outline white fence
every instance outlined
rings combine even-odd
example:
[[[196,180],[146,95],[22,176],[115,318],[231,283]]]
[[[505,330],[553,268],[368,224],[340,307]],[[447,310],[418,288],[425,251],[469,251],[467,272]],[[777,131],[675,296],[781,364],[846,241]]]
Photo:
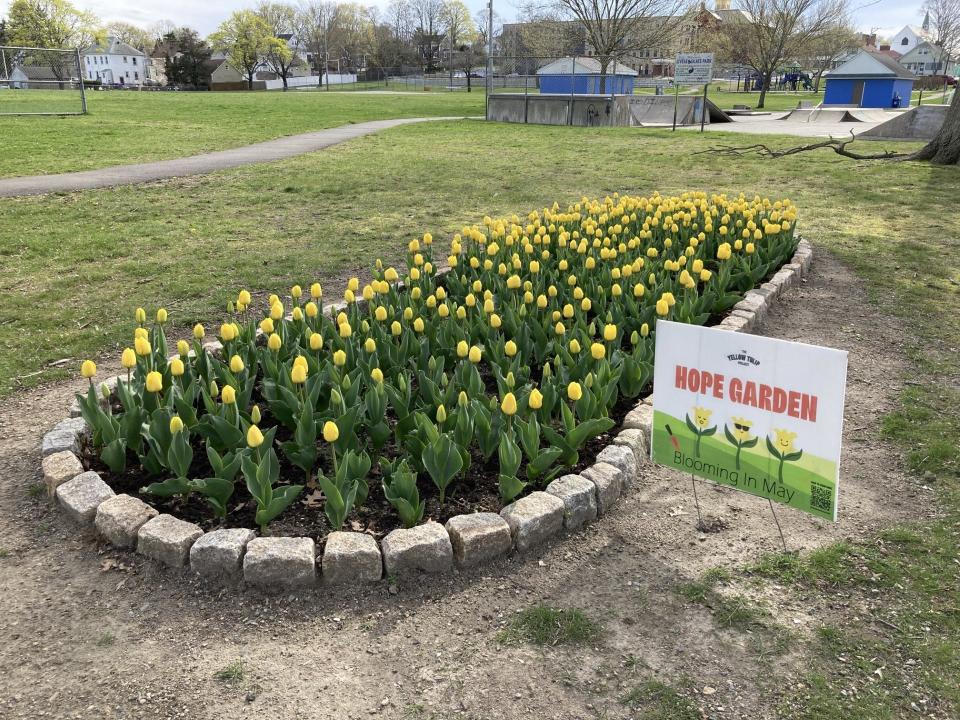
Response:
[[[290,88],[309,87],[316,87],[322,84],[320,76],[298,76],[287,78],[287,85]],[[331,74],[322,78],[324,86],[328,81],[333,86],[341,84],[351,84],[357,82],[357,75],[353,74]],[[274,90],[283,88],[283,79],[265,80],[266,90]]]

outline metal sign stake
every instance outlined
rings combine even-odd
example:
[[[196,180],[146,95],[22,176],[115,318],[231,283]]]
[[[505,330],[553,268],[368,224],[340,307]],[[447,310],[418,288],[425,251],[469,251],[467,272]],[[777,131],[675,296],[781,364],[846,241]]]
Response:
[[[774,509],[774,506],[771,499],[767,497],[769,506],[779,533],[783,548],[784,553],[788,553],[787,545],[785,539],[782,529]]]

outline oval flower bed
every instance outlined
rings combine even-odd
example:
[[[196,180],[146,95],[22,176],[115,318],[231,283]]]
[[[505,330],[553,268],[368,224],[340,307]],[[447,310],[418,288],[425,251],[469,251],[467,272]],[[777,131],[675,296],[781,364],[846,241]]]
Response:
[[[82,450],[84,468],[96,471],[116,497],[115,524],[158,524],[157,509],[193,523],[202,532],[230,526],[248,542],[255,533],[352,544],[349,550],[370,551],[369,543],[339,530],[363,531],[371,541],[397,528],[436,528],[423,518],[447,520],[459,513],[491,514],[525,496],[540,496],[549,483],[587,465],[651,380],[656,319],[703,324],[731,309],[748,291],[787,262],[797,249],[791,202],[687,192],[679,197],[611,197],[552,208],[463,228],[439,254],[429,233],[409,244],[405,269],[376,264],[367,284],[351,278],[342,304],[325,313],[320,285],[292,288],[288,297],[271,296],[266,313],[254,313],[249,292],[241,291],[214,343],[205,343],[206,330],[197,324],[192,342],[179,341],[172,357],[165,334],[166,311],[158,310],[153,323],[138,309],[133,346],[122,352],[124,374],[110,391],[98,392],[93,362],[84,362],[82,374],[91,379],[88,393],[78,396],[79,412],[91,432]]]

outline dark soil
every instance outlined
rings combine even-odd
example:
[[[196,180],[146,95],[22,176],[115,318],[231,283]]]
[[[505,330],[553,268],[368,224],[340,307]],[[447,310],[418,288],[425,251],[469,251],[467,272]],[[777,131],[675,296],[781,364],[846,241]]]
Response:
[[[164,478],[147,479],[139,464],[129,463],[124,473],[114,473],[100,460],[92,446],[83,447],[81,459],[85,469],[96,471],[117,492],[139,497],[157,510],[197,524],[205,531],[228,527],[258,528],[255,521],[256,505],[246,488],[242,474],[238,474],[226,518],[217,518],[204,498],[195,494],[188,497],[158,497],[141,491],[147,484]],[[454,515],[478,512],[499,512],[503,507],[498,488],[499,461],[495,453],[487,460],[474,445],[470,468],[448,488],[444,504],[440,504],[439,491],[428,476],[422,475],[417,479],[421,497],[426,503],[423,519],[444,523]],[[383,494],[379,456],[392,460],[400,455],[400,449],[389,441],[380,454],[372,454],[373,465],[368,477],[369,493],[363,506],[355,507],[345,520],[344,529],[368,533],[378,539],[401,526],[398,515]],[[308,485],[294,503],[269,524],[269,535],[311,537],[320,545],[333,530],[324,512],[324,498],[319,488]],[[611,442],[611,434],[605,433],[588,441],[580,450],[578,464],[559,473],[577,473],[594,463],[597,454]],[[277,452],[281,470],[278,486],[304,483],[303,471],[288,462],[282,452]],[[196,438],[190,477],[208,477],[212,474],[201,439]],[[609,414],[616,428],[639,400],[621,396]],[[277,433],[278,445],[291,434],[281,425]],[[322,455],[320,471],[329,472],[329,456]],[[523,460],[518,475],[521,479],[525,477],[527,463]],[[544,489],[530,485],[528,491]]]

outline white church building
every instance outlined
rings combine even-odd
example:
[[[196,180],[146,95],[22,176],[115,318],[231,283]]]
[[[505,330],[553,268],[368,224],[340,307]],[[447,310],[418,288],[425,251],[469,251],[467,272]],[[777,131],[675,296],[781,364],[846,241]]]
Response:
[[[98,80],[104,85],[141,86],[149,80],[150,68],[147,56],[141,51],[112,37],[107,37],[104,42],[85,48],[81,51],[81,60],[84,79],[94,82]]]

